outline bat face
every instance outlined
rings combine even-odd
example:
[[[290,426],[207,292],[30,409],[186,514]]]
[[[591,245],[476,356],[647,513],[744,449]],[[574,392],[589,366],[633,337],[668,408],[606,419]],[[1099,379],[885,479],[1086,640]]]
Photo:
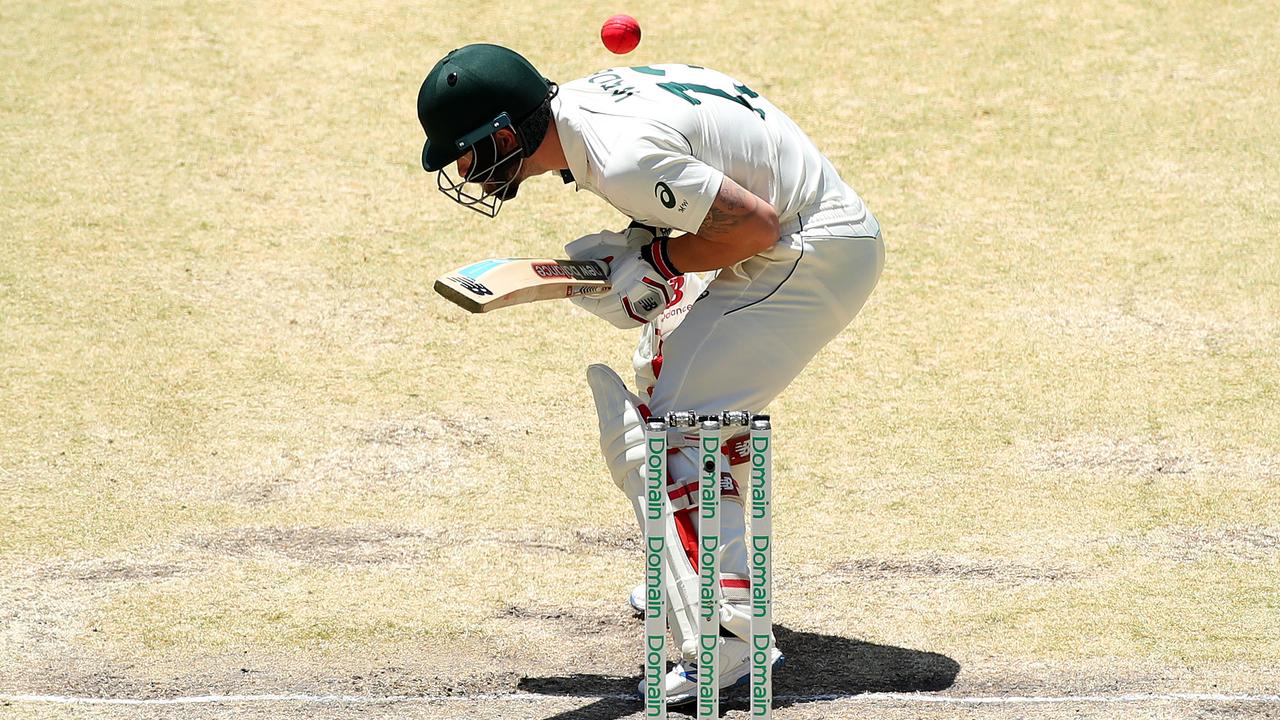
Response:
[[[434,289],[447,299],[472,313],[481,313],[508,306],[543,300],[568,298],[577,295],[598,294],[610,290],[607,265],[603,262],[593,260],[581,261],[533,258],[495,258],[481,261],[447,273],[436,280]]]

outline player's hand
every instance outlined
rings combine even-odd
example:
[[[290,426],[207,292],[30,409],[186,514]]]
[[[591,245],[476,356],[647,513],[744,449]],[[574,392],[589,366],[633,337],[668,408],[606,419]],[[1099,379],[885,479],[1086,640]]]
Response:
[[[610,265],[610,279],[612,291],[600,299],[605,301],[612,299],[623,313],[612,312],[605,318],[619,328],[638,327],[656,319],[673,299],[674,293],[669,283],[669,278],[661,272],[651,259],[652,244],[644,246],[640,251],[622,256]]]
[[[659,229],[634,222],[621,233],[603,231],[578,238],[564,247],[568,257],[575,260],[603,260],[610,264],[611,280],[620,276],[618,268],[629,263],[628,257],[644,262],[639,257],[640,249],[653,242],[655,238],[663,238],[671,232],[667,229]],[[576,296],[570,299],[576,305],[622,329],[640,326],[658,316],[666,305],[666,301],[651,313],[646,313],[638,319],[628,312],[629,299],[626,304],[613,291],[601,294]],[[668,302],[672,295],[669,287],[666,296]]]
[[[666,228],[657,228],[634,221],[621,232],[602,231],[580,237],[564,246],[565,251],[571,260],[604,260],[609,261],[635,251],[661,237],[667,237],[671,231]]]
[[[661,316],[662,311],[677,295],[666,278],[645,256],[651,254],[652,245],[643,247],[640,251],[626,253],[619,257],[609,259],[611,290],[603,294],[588,296],[577,296],[571,299],[574,304],[598,316],[620,329],[639,327]]]
[[[626,234],[608,231],[601,231],[593,234],[583,236],[565,245],[564,249],[569,258],[575,260],[602,260],[609,262],[625,254],[638,250],[639,244],[632,248],[630,239]]]
[[[569,258],[575,260],[603,260],[612,267],[618,258],[638,252],[638,247],[629,247],[629,239],[625,234],[607,231],[603,231],[578,238],[565,246],[565,250]],[[620,328],[632,327],[635,323],[626,314],[622,306],[608,290],[600,294],[574,296],[570,299],[572,303]]]
[[[631,250],[638,250],[643,246],[652,243],[655,239],[668,237],[672,231],[668,228],[659,228],[647,225],[635,220],[621,233],[626,239],[627,245]]]

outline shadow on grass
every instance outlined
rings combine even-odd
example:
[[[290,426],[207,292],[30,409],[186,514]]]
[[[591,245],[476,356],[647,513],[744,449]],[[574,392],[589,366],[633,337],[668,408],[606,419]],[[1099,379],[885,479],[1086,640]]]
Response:
[[[785,653],[786,663],[774,673],[775,707],[783,707],[816,701],[804,699],[816,696],[851,695],[873,692],[923,692],[943,690],[951,686],[961,667],[957,662],[941,654],[869,643],[853,639],[792,630],[782,626],[775,626],[778,647]],[[624,678],[610,676],[580,674],[558,677],[524,678],[517,684],[520,691],[553,696],[600,696],[586,707],[549,716],[546,720],[611,720],[639,713],[641,706],[636,690],[639,674]],[[722,695],[721,711],[747,709],[745,688],[736,688]],[[671,710],[671,717],[684,717],[692,712],[692,705]],[[632,695],[636,699],[619,699],[618,695]]]

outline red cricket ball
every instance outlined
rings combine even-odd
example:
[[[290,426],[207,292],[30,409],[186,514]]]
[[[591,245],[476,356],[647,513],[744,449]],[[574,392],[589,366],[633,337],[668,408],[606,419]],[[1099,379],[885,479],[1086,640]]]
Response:
[[[608,50],[616,54],[625,54],[635,49],[641,40],[641,30],[638,22],[633,17],[623,14],[613,16],[606,20],[601,29],[601,40]]]

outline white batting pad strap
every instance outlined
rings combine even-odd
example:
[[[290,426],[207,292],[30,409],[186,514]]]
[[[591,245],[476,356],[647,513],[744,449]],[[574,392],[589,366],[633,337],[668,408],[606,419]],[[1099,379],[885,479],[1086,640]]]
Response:
[[[689,493],[683,502],[674,499],[671,504],[673,511],[668,517],[669,541],[667,545],[669,600],[668,618],[674,644],[684,658],[692,660],[697,656],[698,614],[700,606],[700,577],[685,549],[676,519],[677,511],[673,509],[678,505],[697,506],[697,493]],[[683,450],[668,455],[668,491],[691,484],[697,485],[698,475],[697,464],[691,451]]]
[[[657,336],[655,323],[650,323],[642,329],[636,350],[633,354],[632,361],[637,391],[641,395],[647,397],[651,395],[652,389],[656,384],[657,378],[657,369],[653,361],[659,354],[660,341]]]
[[[745,540],[745,511],[742,498],[736,493],[732,496],[726,494],[722,499],[721,512],[721,538],[719,562],[721,573],[721,598],[720,621],[723,629],[745,640],[750,639],[750,619],[751,615],[749,574]],[[731,469],[737,488],[750,486],[738,483],[738,468],[747,469],[747,465],[743,464]]]
[[[631,474],[637,476],[645,458],[643,418],[639,409],[641,400],[629,391],[619,376],[608,365],[594,364],[587,368],[587,381],[593,395],[598,420],[601,450],[607,466],[616,485],[626,491],[626,481]]]
[[[698,507],[698,492],[699,484],[696,477],[692,480],[682,479],[677,480],[673,478],[667,487],[670,506],[673,512]]]
[[[666,540],[663,552],[667,569],[664,578],[668,608],[667,618],[674,645],[685,656],[692,659],[696,650],[697,626],[697,613],[699,605],[699,577],[685,551],[683,539],[676,521],[677,512],[673,511],[665,514]],[[621,487],[631,501],[638,524],[643,528],[645,523],[644,481],[640,464],[625,474]],[[682,453],[669,455],[669,470],[686,475],[696,466]]]

